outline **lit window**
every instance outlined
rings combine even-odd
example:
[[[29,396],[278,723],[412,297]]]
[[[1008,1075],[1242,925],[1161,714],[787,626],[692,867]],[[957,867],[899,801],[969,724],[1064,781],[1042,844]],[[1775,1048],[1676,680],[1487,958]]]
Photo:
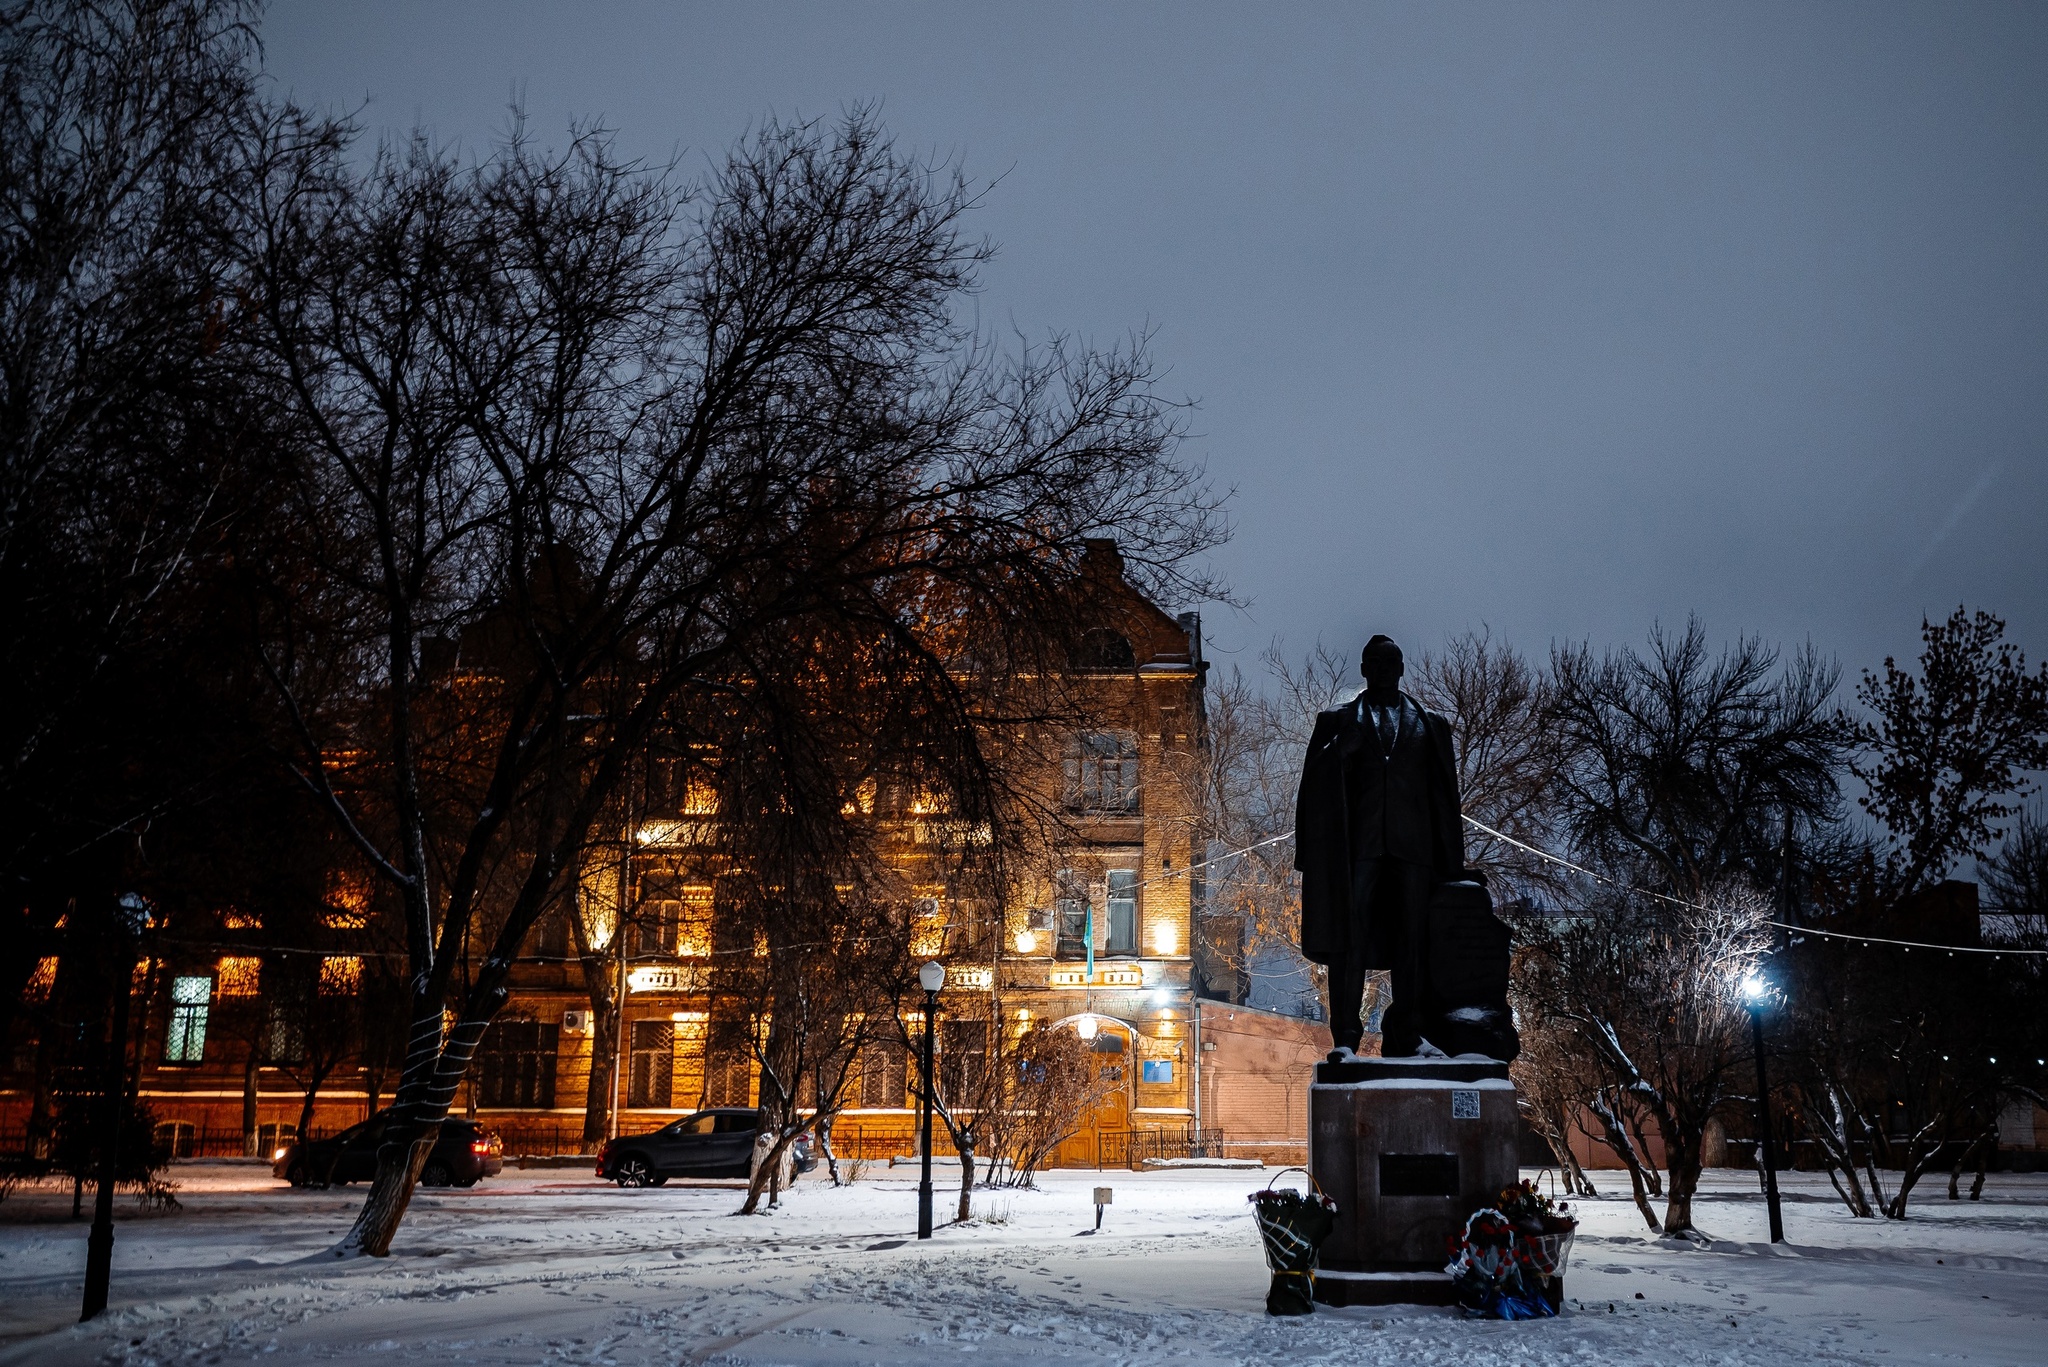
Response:
[[[218,995],[224,998],[233,997],[241,998],[258,996],[260,992],[261,959],[253,956],[232,956],[223,958],[217,963]]]
[[[1110,870],[1107,874],[1107,909],[1109,922],[1106,952],[1111,955],[1135,955],[1138,951],[1137,920],[1137,872],[1130,870]]]
[[[361,929],[367,926],[371,900],[371,891],[367,880],[349,871],[335,870],[329,874],[326,898],[327,909],[322,917],[323,923],[332,929]]]
[[[1066,806],[1075,811],[1134,814],[1140,810],[1137,746],[1133,734],[1121,732],[1087,732],[1073,737],[1068,743],[1064,768]]]
[[[44,1003],[49,1000],[53,992],[57,974],[59,959],[55,956],[47,956],[39,958],[24,991],[24,998],[31,1003]]]
[[[233,907],[229,907],[222,910],[220,914],[223,927],[230,930],[258,930],[262,928],[262,920],[260,915]]]
[[[674,951],[681,957],[703,957],[710,956],[714,907],[713,889],[707,886],[682,888]]]
[[[194,1064],[202,1062],[213,981],[210,976],[179,976],[173,978],[171,994],[172,1009],[165,1044],[165,1062]]]
[[[1062,959],[1086,958],[1094,931],[1088,887],[1079,874],[1070,870],[1061,872],[1055,879],[1056,891],[1054,918],[1057,938],[1055,952]]]
[[[318,987],[321,996],[352,996],[360,990],[363,960],[356,956],[329,956],[322,959]]]

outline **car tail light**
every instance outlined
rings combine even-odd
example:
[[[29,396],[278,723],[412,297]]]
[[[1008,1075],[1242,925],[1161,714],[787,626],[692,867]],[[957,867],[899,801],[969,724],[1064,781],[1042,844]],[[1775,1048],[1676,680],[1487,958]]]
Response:
[[[479,1139],[472,1143],[471,1148],[473,1153],[479,1155],[486,1155],[490,1152],[491,1146],[489,1142],[485,1140]]]

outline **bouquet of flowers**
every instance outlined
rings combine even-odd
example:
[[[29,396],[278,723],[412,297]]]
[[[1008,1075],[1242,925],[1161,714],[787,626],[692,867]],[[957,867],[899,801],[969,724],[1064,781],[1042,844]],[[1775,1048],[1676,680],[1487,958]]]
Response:
[[[1481,1208],[1468,1219],[1461,1237],[1453,1241],[1451,1259],[1445,1270],[1453,1279],[1461,1306],[1470,1313],[1512,1320],[1555,1315],[1561,1306],[1561,1278],[1577,1223],[1564,1203],[1553,1203],[1526,1180],[1501,1192],[1495,1207]]]
[[[1277,1173],[1266,1189],[1250,1194],[1269,1269],[1273,1274],[1267,1298],[1267,1314],[1276,1316],[1313,1314],[1314,1269],[1319,1248],[1333,1230],[1336,1205],[1305,1170],[1296,1168]],[[1299,1170],[1308,1179],[1310,1191],[1275,1188],[1278,1177]]]

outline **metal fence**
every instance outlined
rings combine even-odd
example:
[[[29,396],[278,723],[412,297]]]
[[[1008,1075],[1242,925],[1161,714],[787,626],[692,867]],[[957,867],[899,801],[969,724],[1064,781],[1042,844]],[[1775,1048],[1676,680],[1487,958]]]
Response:
[[[1138,1167],[1147,1159],[1218,1157],[1226,1154],[1222,1128],[1188,1129],[1100,1130],[1095,1133],[1095,1166],[1100,1169]],[[581,1117],[545,1121],[482,1116],[480,1122],[501,1137],[505,1157],[568,1157],[585,1152]],[[842,1159],[879,1161],[915,1153],[915,1133],[901,1125],[869,1126],[842,1121],[831,1130],[832,1151]],[[200,1128],[185,1122],[165,1122],[158,1126],[158,1137],[166,1143],[173,1159],[212,1159],[249,1157],[247,1135],[238,1128]],[[294,1137],[290,1124],[260,1125],[254,1156],[266,1159]],[[27,1157],[31,1148],[26,1128],[0,1129],[0,1157]],[[935,1135],[935,1153],[949,1148],[942,1130]]]
[[[1178,1159],[1219,1157],[1225,1155],[1224,1132],[1221,1128],[1188,1128],[1184,1130],[1149,1129],[1132,1131],[1101,1130],[1097,1132],[1097,1169],[1121,1168],[1138,1169],[1146,1159]]]

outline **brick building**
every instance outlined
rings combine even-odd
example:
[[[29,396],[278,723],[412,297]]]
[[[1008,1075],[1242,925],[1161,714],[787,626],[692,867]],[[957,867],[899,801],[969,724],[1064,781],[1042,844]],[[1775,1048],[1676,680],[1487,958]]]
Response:
[[[1205,741],[1200,618],[1168,615],[1126,582],[1113,541],[1089,542],[1080,585],[1092,623],[1070,681],[1086,701],[1086,727],[1045,741],[1070,832],[1047,870],[1008,907],[977,913],[934,885],[916,907],[917,951],[948,962],[940,1053],[972,1054],[975,1023],[999,1000],[1004,1029],[1064,1022],[1088,1040],[1110,1095],[1058,1161],[1091,1164],[1126,1152],[1132,1132],[1184,1133],[1194,1119],[1191,950],[1200,815],[1183,771]],[[312,1010],[353,1011],[372,1024],[389,1012],[380,995],[404,963],[363,916],[358,892],[336,889],[321,948],[268,944],[259,909],[228,913],[138,972],[146,1010],[142,1095],[183,1146],[238,1147],[252,1112],[265,1149],[298,1124],[311,1063],[273,988],[292,977]],[[715,884],[698,853],[716,805],[706,794],[685,790],[661,809],[634,814],[610,869],[586,874],[586,890],[606,900],[622,885],[637,913],[617,936],[617,916],[583,914],[625,985],[614,1094],[619,1132],[646,1130],[704,1106],[753,1104],[759,1088],[745,1021],[721,1017],[713,955]],[[507,1136],[509,1152],[575,1150],[582,1133],[595,1039],[591,997],[565,921],[536,927],[458,1104]],[[858,1095],[836,1130],[841,1152],[905,1153],[913,1129],[905,1051],[884,1046],[862,1061]],[[310,1128],[325,1133],[355,1122],[388,1093],[396,1071],[344,1058],[321,1081]],[[47,1051],[18,1029],[0,1086],[0,1130],[21,1131],[40,1087],[48,1095]],[[922,812],[908,796],[898,808],[905,861],[918,863]],[[59,968],[53,960],[30,989],[47,994]]]

